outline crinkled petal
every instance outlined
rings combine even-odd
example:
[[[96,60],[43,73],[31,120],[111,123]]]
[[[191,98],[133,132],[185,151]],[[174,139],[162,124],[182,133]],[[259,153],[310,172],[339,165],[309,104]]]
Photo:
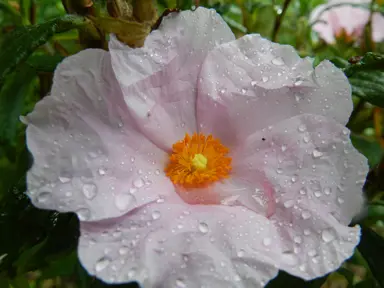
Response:
[[[153,203],[131,212],[115,221],[106,221],[93,223],[83,222],[81,228],[81,234],[79,248],[79,256],[82,263],[89,273],[96,276],[109,283],[119,283],[133,281],[139,281],[144,288],[148,287],[185,287],[194,288],[207,287],[211,288],[234,287],[262,287],[278,273],[273,263],[282,255],[280,239],[276,233],[276,229],[269,220],[242,207],[211,206],[201,205],[187,205],[180,200],[166,200],[161,203]]]
[[[133,126],[119,86],[113,74],[109,54],[101,50],[86,50],[64,60],[58,67],[55,72],[51,94],[36,104],[34,111],[27,116],[27,139],[28,147],[34,158],[34,163],[27,176],[28,193],[34,205],[40,208],[53,209],[64,212],[75,211],[81,220],[94,220],[119,216],[135,208],[158,199],[159,195],[172,191],[172,185],[162,172],[167,155],[148,140]]]
[[[318,114],[331,118],[343,124],[347,123],[352,110],[351,89],[347,79],[341,71],[328,61],[323,61],[314,69],[311,62],[307,59],[301,59],[292,47],[273,43],[256,35],[247,35],[238,40],[222,45],[209,53],[203,65],[199,80],[198,93],[197,116],[201,132],[212,133],[226,144],[230,146],[241,143],[247,136],[258,130],[283,120],[303,113]]]
[[[112,57],[112,65],[118,80],[122,88],[125,100],[134,119],[144,134],[160,147],[169,150],[173,143],[183,138],[186,132],[191,133],[196,132],[196,85],[197,77],[206,54],[216,46],[234,39],[234,35],[224,21],[215,11],[204,8],[199,8],[194,11],[185,11],[178,13],[172,13],[164,18],[158,30],[154,30],[147,38],[143,48],[133,49],[125,46],[112,36],[110,43],[110,50]]]
[[[311,279],[323,275],[336,269],[347,258],[351,256],[359,240],[359,227],[347,227],[353,217],[359,213],[363,203],[362,189],[368,169],[366,158],[355,150],[349,139],[349,132],[346,128],[334,121],[321,116],[308,114],[294,117],[257,132],[248,138],[243,146],[234,151],[233,171],[249,179],[254,175],[264,173],[273,187],[275,202],[274,213],[270,219],[275,223],[283,240],[283,250],[290,255],[282,260],[279,268],[305,279]]]

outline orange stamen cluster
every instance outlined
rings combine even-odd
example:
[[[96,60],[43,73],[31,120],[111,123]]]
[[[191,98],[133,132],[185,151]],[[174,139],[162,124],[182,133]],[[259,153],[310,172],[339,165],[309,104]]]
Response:
[[[231,167],[231,158],[226,156],[229,151],[218,139],[216,139],[211,135],[206,136],[202,134],[194,133],[191,138],[187,133],[183,140],[176,142],[173,146],[172,153],[169,158],[169,162],[165,169],[166,174],[174,184],[182,186],[186,188],[200,188],[205,187],[212,183],[221,179],[228,178]]]

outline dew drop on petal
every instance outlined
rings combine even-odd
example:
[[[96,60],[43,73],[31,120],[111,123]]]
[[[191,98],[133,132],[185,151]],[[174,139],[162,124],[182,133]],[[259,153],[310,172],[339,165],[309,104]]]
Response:
[[[338,197],[337,200],[339,204],[343,204],[344,203],[344,199],[340,197]]]
[[[263,245],[266,246],[270,246],[272,242],[271,238],[267,237],[263,239]]]
[[[137,187],[135,188],[140,188],[144,186],[145,183],[144,183],[143,179],[139,177],[140,178],[138,178],[134,180],[133,181],[133,186]]]
[[[320,151],[316,149],[314,149],[312,153],[313,157],[315,158],[319,158],[319,157],[323,156],[323,152]]]
[[[284,64],[284,62],[282,58],[281,57],[277,57],[273,59],[272,58],[272,62],[271,60],[272,64],[273,64],[277,66],[285,65]]]
[[[161,217],[161,213],[158,211],[153,211],[152,214],[152,218],[155,220],[159,219]]]
[[[237,256],[240,258],[244,257],[245,253],[246,252],[242,249],[241,249],[237,252]]]
[[[176,287],[179,288],[186,288],[187,286],[182,279],[177,279],[176,282]]]
[[[63,183],[68,183],[71,179],[67,177],[64,177],[60,176],[59,179],[60,182]]]
[[[119,249],[119,253],[120,255],[124,255],[128,253],[129,252],[129,248],[125,246],[124,246],[120,248]]]
[[[296,236],[293,238],[295,243],[299,244],[302,243],[302,238],[300,236]]]
[[[132,163],[135,162],[135,157],[131,156],[133,157],[130,157],[130,160]]]
[[[117,194],[115,198],[115,204],[118,209],[122,211],[127,209],[134,203],[135,197],[130,194]]]
[[[106,268],[108,267],[111,262],[111,260],[107,257],[103,257],[101,258],[96,262],[95,267],[96,272],[100,272]]]
[[[336,236],[333,230],[329,229],[326,229],[322,231],[321,236],[324,242],[327,243],[331,242],[332,241],[336,238]]]
[[[51,202],[52,198],[52,193],[45,191],[46,192],[41,192],[37,197],[37,202],[40,204],[44,204],[50,202]]]
[[[97,188],[95,184],[84,184],[82,190],[84,195],[87,199],[91,200],[96,196],[97,192]]]
[[[203,222],[200,222],[198,228],[201,233],[205,234],[207,233],[209,229],[207,224]]]
[[[305,218],[305,220],[310,218],[311,217],[311,213],[308,211],[302,211],[301,215],[304,220]]]
[[[79,220],[84,221],[86,221],[90,219],[90,217],[91,213],[89,209],[85,208],[81,208],[77,210],[76,213],[78,216]]]
[[[293,206],[294,206],[295,202],[295,200],[288,200],[284,202],[284,206],[285,208],[289,208]]]
[[[281,147],[281,151],[284,152],[286,151],[287,147],[287,145],[283,144]]]
[[[251,85],[252,87],[256,87],[257,85],[257,81],[251,81]]]
[[[297,256],[292,253],[283,253],[282,256],[282,261],[288,264],[289,265],[293,266],[297,264],[298,263],[298,259]]]
[[[267,76],[263,76],[262,78],[262,82],[266,83],[269,79]]]
[[[306,126],[304,124],[300,124],[302,125],[299,125],[298,130],[300,132],[305,132],[306,130]]]
[[[325,193],[323,194],[330,195],[331,193],[331,188],[327,187],[325,188],[324,188],[323,192]]]
[[[134,277],[136,273],[136,270],[133,268],[129,270],[127,274],[128,278],[130,278],[130,279]]]
[[[106,172],[103,168],[99,168],[98,171],[99,175],[103,176],[104,174],[105,176]]]

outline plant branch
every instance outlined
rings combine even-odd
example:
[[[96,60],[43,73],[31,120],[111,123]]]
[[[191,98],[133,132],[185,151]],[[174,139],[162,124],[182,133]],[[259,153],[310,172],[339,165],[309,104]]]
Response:
[[[273,30],[272,39],[273,42],[276,42],[277,36],[282,23],[284,17],[289,5],[291,2],[291,0],[285,0],[284,5],[283,3],[283,8],[281,13],[277,15],[274,26]]]

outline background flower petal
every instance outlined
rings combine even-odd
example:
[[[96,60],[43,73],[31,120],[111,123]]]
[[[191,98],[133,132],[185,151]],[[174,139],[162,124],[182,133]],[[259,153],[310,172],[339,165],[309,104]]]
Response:
[[[156,200],[159,195],[172,190],[172,184],[164,175],[162,169],[167,157],[165,153],[144,137],[133,125],[128,112],[119,86],[112,71],[109,54],[101,50],[86,50],[64,60],[57,68],[51,93],[35,105],[35,110],[26,117],[28,123],[27,134],[28,147],[34,158],[34,163],[27,176],[28,194],[35,206],[46,209],[53,209],[64,212],[75,211],[81,220],[94,220],[119,216],[139,206]]]
[[[288,118],[304,113],[317,114],[332,118],[342,124],[346,124],[352,110],[351,89],[347,79],[341,71],[328,61],[323,61],[314,69],[309,59],[301,59],[292,47],[273,43],[256,35],[249,35],[222,45],[211,52],[204,62],[200,76],[198,91],[197,116],[201,131],[205,133],[212,133],[226,144],[230,146],[240,143],[249,135],[258,130]]]
[[[112,57],[112,65],[123,92],[125,101],[133,118],[144,134],[160,147],[168,150],[173,143],[183,138],[186,132],[191,133],[196,132],[196,85],[197,77],[206,54],[216,46],[234,39],[234,35],[224,21],[215,11],[204,8],[198,8],[194,11],[185,11],[178,13],[173,13],[163,18],[160,28],[153,31],[147,38],[143,48],[132,49],[124,45],[112,36],[110,43],[110,50]]]

